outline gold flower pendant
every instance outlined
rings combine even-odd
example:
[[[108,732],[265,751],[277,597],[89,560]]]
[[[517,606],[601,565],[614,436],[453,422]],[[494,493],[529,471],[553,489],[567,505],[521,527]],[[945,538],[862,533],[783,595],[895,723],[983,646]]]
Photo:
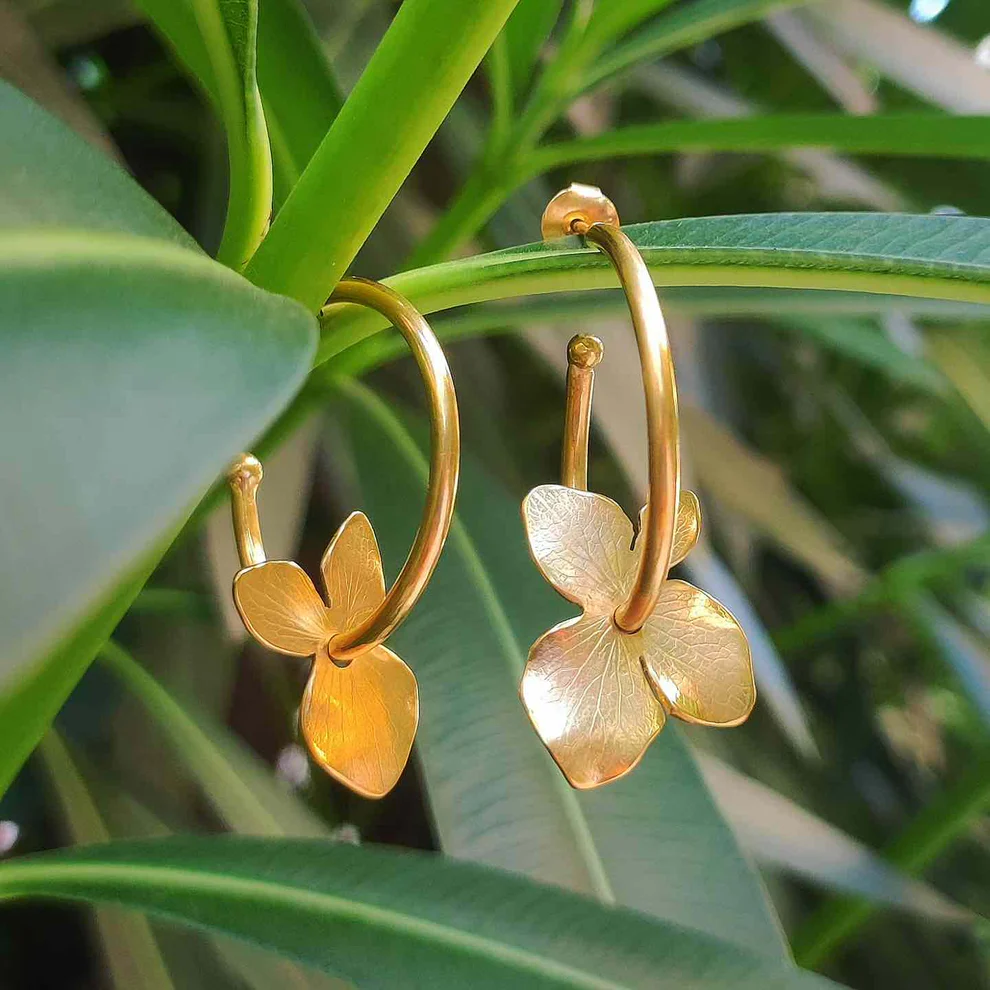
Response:
[[[743,630],[725,607],[701,590],[681,580],[664,580],[658,603],[641,629],[629,633],[617,625],[614,615],[631,593],[642,551],[630,520],[613,500],[596,493],[555,485],[542,485],[530,491],[523,503],[523,514],[531,555],[545,578],[564,597],[582,607],[582,615],[559,624],[539,638],[530,651],[519,692],[535,729],[570,784],[584,790],[621,778],[633,769],[671,715],[692,723],[721,727],[737,726],[749,716],[756,698],[750,650]],[[670,567],[683,560],[698,541],[701,521],[699,502],[693,493],[682,490],[678,500]],[[642,533],[645,508],[639,517]]]
[[[315,657],[300,708],[300,729],[315,760],[334,778],[364,796],[376,798],[387,794],[397,781],[409,757],[419,719],[418,689],[414,674],[396,654],[381,644],[346,662],[333,659],[329,646],[335,637],[355,629],[380,607],[386,596],[381,556],[371,524],[362,512],[352,512],[331,540],[321,561],[325,600],[302,568],[292,561],[265,561],[238,571],[234,581],[234,599],[242,620],[253,637],[270,649],[295,657]]]

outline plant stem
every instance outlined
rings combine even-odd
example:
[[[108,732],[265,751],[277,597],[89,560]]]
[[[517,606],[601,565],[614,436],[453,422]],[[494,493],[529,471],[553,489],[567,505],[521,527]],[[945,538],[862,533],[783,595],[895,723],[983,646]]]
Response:
[[[268,235],[245,272],[258,286],[294,297],[315,312],[325,300],[393,198],[489,48],[514,7],[516,0],[490,0],[483,4],[451,0],[406,0],[351,94],[280,211]]]
[[[918,874],[953,842],[969,825],[972,820],[990,805],[990,753],[984,753],[959,781],[923,810],[885,850],[884,858],[908,874]],[[818,966],[860,929],[877,910],[877,905],[857,898],[839,898],[830,902],[800,928],[792,940],[792,948],[797,962],[802,966],[810,968]]]

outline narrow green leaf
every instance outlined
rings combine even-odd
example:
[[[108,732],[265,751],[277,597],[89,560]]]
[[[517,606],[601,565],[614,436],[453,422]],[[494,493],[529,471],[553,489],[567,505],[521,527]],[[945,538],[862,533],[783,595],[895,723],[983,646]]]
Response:
[[[761,116],[669,122],[621,128],[592,137],[549,144],[537,149],[524,159],[520,181],[563,167],[583,162],[685,151],[775,152],[793,147],[814,147],[849,153],[984,159],[990,157],[990,138],[985,117],[960,117],[927,113],[871,116],[851,116],[818,114]]]
[[[490,0],[482,5],[457,0],[406,0],[351,94],[276,219],[267,238],[248,268],[251,279],[264,288],[293,296],[315,312],[333,288],[415,164],[512,11],[516,0]]]
[[[605,908],[560,890],[476,866],[449,862],[432,855],[371,847],[353,848],[309,840],[268,840],[220,837],[120,843],[29,858],[0,866],[0,899],[44,897],[115,902],[200,927],[232,934],[353,980],[362,989],[404,987],[411,990],[469,986],[475,990],[504,990],[506,986],[550,990],[722,990],[824,990],[828,981],[700,934],[629,911]]]
[[[624,0],[620,3],[596,4],[588,24],[586,33],[598,43],[602,44],[614,39],[631,30],[651,17],[655,16],[671,4],[672,0]]]
[[[272,165],[267,128],[257,81],[258,0],[136,0],[155,23],[216,102],[227,136],[230,187],[226,221],[218,258],[237,270],[246,264],[266,232],[272,208]]]
[[[510,76],[514,94],[518,98],[524,93],[536,68],[541,50],[548,40],[561,12],[564,0],[520,0],[502,30],[506,45]]]
[[[230,457],[264,429],[291,398],[308,371],[314,340],[313,321],[298,305],[260,291],[192,246],[174,223],[122,171],[9,87],[0,86],[0,118],[5,136],[0,175],[19,191],[15,208],[0,210],[0,331],[4,355],[0,376],[0,457],[15,467],[0,479],[6,524],[0,533],[0,623],[6,636],[0,667],[0,792],[4,789],[150,571],[163,544]],[[51,176],[51,160],[73,163],[49,186],[25,173]]]
[[[960,216],[853,213],[805,213],[693,218],[624,226],[625,231],[643,254],[658,286],[742,286],[860,291],[990,304],[990,220]],[[543,293],[616,287],[614,269],[596,249],[584,246],[576,237],[547,243],[532,244],[405,272],[384,280],[426,313],[470,303]],[[384,320],[356,306],[327,308],[318,361],[324,361],[384,327]]]
[[[961,777],[923,810],[885,850],[884,857],[891,864],[910,874],[920,873],[990,806],[990,757],[984,753],[969,766]],[[795,954],[804,965],[818,966],[856,934],[875,913],[877,907],[868,901],[852,898],[841,898],[827,904],[798,930],[793,939]]]
[[[594,87],[642,62],[660,58],[675,51],[696,45],[709,38],[762,18],[774,11],[806,2],[806,0],[694,0],[688,3],[682,3],[621,43],[596,61],[582,81],[585,89]]]
[[[787,954],[761,885],[718,813],[675,726],[668,726],[632,775],[596,792],[576,792],[566,784],[532,730],[517,694],[529,643],[573,610],[548,587],[529,560],[517,504],[466,454],[462,466],[458,512],[442,559],[421,602],[393,638],[397,651],[412,665],[419,679],[424,716],[417,745],[442,846],[451,855],[517,871],[716,935],[762,955]],[[429,467],[420,445],[383,401],[356,383],[341,383],[346,425],[362,487],[361,502],[376,526],[388,569],[398,568],[413,533]]]
[[[114,908],[99,908],[95,914],[95,926],[100,938],[106,963],[108,981],[115,990],[131,990],[139,985],[144,990],[173,990],[173,984],[153,933],[146,919]],[[110,834],[80,773],[60,736],[52,728],[39,745],[40,755],[72,844],[83,845],[109,842]]]
[[[200,785],[204,795],[230,829],[241,834],[314,837],[328,834],[326,826],[299,798],[275,779],[272,772],[238,740],[188,704],[180,704],[119,645],[111,641],[102,649],[102,657],[110,668],[139,700],[173,747],[176,755]]]
[[[911,879],[886,862],[876,853],[844,832],[770,788],[710,756],[700,758],[701,769],[723,812],[734,826],[745,846],[761,864],[771,869],[782,869],[828,890],[859,895],[878,906],[889,906],[941,923],[971,923],[975,916],[928,885]]]
[[[985,312],[978,304],[952,303],[856,293],[748,288],[708,288],[672,286],[664,292],[664,309],[691,316],[706,316],[727,319],[774,313],[772,324],[784,332],[808,336],[812,342],[899,380],[930,390],[942,391],[945,383],[930,363],[903,354],[874,324],[858,318],[890,310],[919,316],[979,319]],[[530,298],[511,303],[498,301],[470,306],[435,316],[430,323],[439,340],[447,343],[479,336],[512,333],[526,327],[623,317],[629,311],[624,296],[617,292],[588,292]],[[357,376],[409,352],[400,334],[386,330],[364,338],[333,357],[332,368],[335,374]]]

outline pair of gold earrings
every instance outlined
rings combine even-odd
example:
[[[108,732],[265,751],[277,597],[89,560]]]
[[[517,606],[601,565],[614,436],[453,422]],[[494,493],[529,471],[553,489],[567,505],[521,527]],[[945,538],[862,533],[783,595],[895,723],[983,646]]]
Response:
[[[649,495],[635,537],[632,523],[613,499],[587,491],[587,458],[594,371],[604,351],[598,338],[578,334],[569,345],[562,485],[542,485],[528,493],[521,507],[531,554],[544,577],[559,593],[582,608],[582,614],[549,630],[531,648],[519,692],[535,729],[570,784],[584,790],[620,778],[635,767],[669,716],[708,726],[735,726],[746,720],[756,700],[749,646],[740,625],[722,605],[685,581],[668,579],[669,568],[683,560],[697,542],[702,521],[696,496],[680,489],[679,438],[673,362],[658,298],[645,262],[620,227],[616,208],[597,188],[575,184],[554,197],[543,214],[544,239],[578,234],[599,248],[614,264],[627,299],[638,343],[645,391],[648,431]],[[454,387],[444,353],[425,319],[402,297],[382,284],[345,278],[329,299],[372,307],[392,322],[410,345],[429,394],[432,448],[428,491],[420,528],[399,577],[386,593],[380,551],[369,520],[362,512],[351,513],[331,540],[321,562],[324,598],[297,563],[266,560],[255,501],[262,467],[252,455],[243,455],[230,471],[234,527],[242,569],[234,577],[233,597],[246,628],[264,646],[287,655],[315,658],[299,711],[302,733],[315,760],[332,776],[365,797],[381,798],[395,785],[408,759],[419,722],[418,688],[412,671],[383,643],[413,608],[432,575],[447,536],[453,512],[459,468],[459,426]]]

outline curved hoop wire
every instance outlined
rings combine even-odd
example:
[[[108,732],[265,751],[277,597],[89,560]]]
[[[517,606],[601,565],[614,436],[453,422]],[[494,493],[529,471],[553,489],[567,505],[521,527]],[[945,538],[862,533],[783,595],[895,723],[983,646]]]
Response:
[[[544,236],[579,234],[599,248],[613,263],[626,296],[638,344],[644,386],[648,439],[648,502],[640,538],[643,548],[634,585],[625,603],[615,613],[615,622],[625,631],[634,632],[640,629],[654,610],[669,568],[680,482],[678,411],[673,362],[661,307],[647,265],[631,240],[619,229],[616,208],[594,187],[574,185],[553,198],[544,215]],[[587,488],[587,450],[593,374],[602,354],[601,341],[579,334],[568,347],[569,365],[564,449],[562,459],[563,483],[570,487]]]
[[[379,608],[360,625],[335,636],[328,645],[331,657],[348,661],[382,643],[405,619],[425,589],[436,566],[450,528],[458,483],[460,452],[459,422],[453,381],[445,355],[427,321],[402,295],[379,283],[359,278],[346,278],[338,284],[328,303],[352,303],[372,308],[388,319],[400,332],[409,345],[426,386],[431,420],[431,449],[428,488],[420,526],[403,567]],[[256,503],[256,491],[261,479],[261,466],[252,455],[243,455],[230,471],[229,480],[233,496],[234,525],[242,568],[265,561]]]

